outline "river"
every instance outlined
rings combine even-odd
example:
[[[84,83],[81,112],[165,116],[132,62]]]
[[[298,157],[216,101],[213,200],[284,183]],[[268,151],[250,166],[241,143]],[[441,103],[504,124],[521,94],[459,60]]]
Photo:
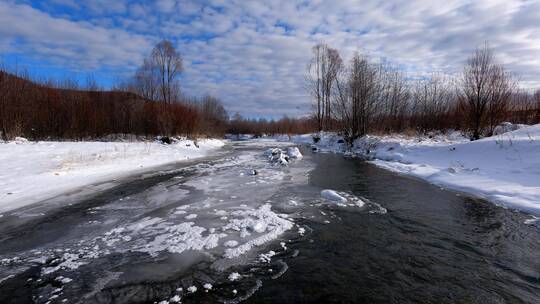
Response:
[[[530,216],[411,178],[385,171],[361,160],[333,154],[313,153],[306,147],[301,148],[305,157],[286,166],[271,164],[263,153],[267,148],[282,144],[269,141],[232,143],[221,155],[187,163],[172,164],[153,171],[98,185],[18,210],[0,219],[0,303],[156,303],[162,301],[192,303],[538,303],[540,299],[540,231],[537,226],[524,224]],[[341,205],[323,200],[319,193],[324,189],[332,189],[348,198],[348,203]]]

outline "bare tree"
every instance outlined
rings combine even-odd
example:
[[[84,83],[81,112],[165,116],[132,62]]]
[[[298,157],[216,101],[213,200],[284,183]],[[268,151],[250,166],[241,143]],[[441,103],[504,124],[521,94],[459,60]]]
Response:
[[[183,70],[183,64],[181,55],[180,55],[169,40],[163,40],[157,44],[152,51],[151,57],[159,72],[160,80],[160,88],[163,101],[170,103],[173,99],[173,92],[179,89],[178,83],[176,81],[178,76]]]
[[[540,123],[540,89],[539,89],[534,93],[535,111],[536,112],[535,115],[534,122],[536,123]]]
[[[337,77],[335,99],[336,112],[342,122],[341,129],[350,145],[359,136],[365,135],[368,131],[373,117],[377,110],[382,88],[380,83],[382,67],[369,62],[367,57],[355,54],[351,61],[347,71],[341,74]]]
[[[200,113],[199,130],[202,134],[211,135],[223,135],[225,131],[226,126],[228,122],[228,114],[224,107],[222,102],[218,98],[208,95],[202,99],[198,105],[199,113]]]
[[[332,119],[332,109],[331,104],[332,93],[338,73],[342,69],[343,65],[341,57],[338,51],[325,44],[318,44],[312,48],[313,57],[308,66],[306,78],[309,90],[315,101],[315,116],[317,120],[319,131],[330,128]]]
[[[181,55],[174,47],[170,41],[166,40],[161,40],[153,49],[149,57],[145,58],[141,66],[137,69],[129,86],[131,91],[149,100],[158,100],[170,103],[180,99],[180,86],[178,78],[183,69],[183,63]]]
[[[512,91],[515,86],[515,82],[505,70],[503,66],[495,63],[493,53],[487,44],[482,48],[476,49],[473,55],[469,58],[463,74],[460,94],[461,104],[465,111],[468,117],[468,127],[471,134],[471,140],[478,140],[485,132],[487,127],[490,134],[495,126],[500,122],[500,114],[505,112]]]
[[[158,70],[156,69],[153,61],[149,59],[144,59],[143,64],[139,67],[135,73],[133,81],[133,85],[135,93],[147,99],[151,100],[155,100],[159,99],[159,86],[160,82]]]
[[[352,105],[353,133],[355,137],[365,135],[369,130],[371,119],[376,112],[377,108],[378,99],[380,91],[379,83],[379,79],[381,71],[379,66],[374,65],[369,62],[367,57],[363,57],[357,54],[353,58],[351,64],[351,68],[349,80],[349,85]]]
[[[11,86],[8,80],[8,75],[0,69],[0,134],[3,140],[8,140],[8,123],[7,119],[8,111],[8,97],[10,93]]]
[[[434,73],[429,78],[418,81],[414,88],[412,111],[414,115],[416,128],[419,132],[426,133],[426,132],[443,128],[442,124],[447,121],[441,116],[448,115],[452,101],[454,98],[452,91],[451,85],[448,79],[439,74]]]
[[[382,93],[383,95],[382,100],[384,103],[384,112],[383,114],[386,119],[382,120],[384,124],[384,131],[402,131],[405,127],[405,117],[408,106],[408,102],[411,94],[409,87],[402,72],[391,67],[389,68],[385,68],[386,72],[384,74],[385,89]]]

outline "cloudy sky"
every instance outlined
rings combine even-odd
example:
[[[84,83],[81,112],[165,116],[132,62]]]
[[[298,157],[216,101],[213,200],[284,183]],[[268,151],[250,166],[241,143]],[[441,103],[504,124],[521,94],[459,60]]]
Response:
[[[540,1],[514,0],[443,0],[397,0],[393,1],[345,0],[313,1],[273,0],[260,1],[238,0],[159,0],[155,1],[123,0],[70,0],[22,1],[0,0],[0,57],[4,65],[26,67],[34,76],[75,77],[82,79],[91,74],[105,87],[131,74],[158,40],[165,38],[173,41],[183,56],[186,68],[182,80],[184,92],[191,95],[215,94],[223,99],[229,111],[251,116],[277,117],[282,115],[297,116],[310,110],[310,102],[304,88],[304,72],[310,57],[310,47],[319,42],[325,42],[339,50],[346,61],[354,51],[360,51],[374,58],[393,63],[409,73],[425,73],[433,70],[454,73],[460,71],[469,53],[488,39],[500,62],[519,75],[523,87],[540,87]]]

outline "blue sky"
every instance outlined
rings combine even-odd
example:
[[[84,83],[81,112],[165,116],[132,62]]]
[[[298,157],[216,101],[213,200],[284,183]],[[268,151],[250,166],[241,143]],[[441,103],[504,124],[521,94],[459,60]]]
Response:
[[[454,74],[459,72],[469,53],[487,40],[495,50],[498,60],[520,76],[522,86],[528,88],[540,87],[540,1],[502,0],[463,1],[459,0],[434,1],[424,0],[366,1],[341,0],[325,1],[305,1],[277,0],[273,1],[217,0],[188,1],[184,0],[134,1],[126,0],[99,0],[89,1],[69,0],[23,1],[0,0],[0,56],[5,66],[27,68],[35,77],[76,78],[83,82],[90,74],[105,87],[130,75],[159,39],[171,39],[184,57],[185,71],[182,77],[182,89],[189,95],[213,94],[223,99],[230,113],[238,111],[247,116],[277,117],[282,115],[297,116],[310,111],[310,100],[304,89],[304,72],[310,56],[310,47],[319,42],[325,42],[339,50],[346,61],[356,50],[377,59],[381,58],[399,66],[414,78],[433,71]]]

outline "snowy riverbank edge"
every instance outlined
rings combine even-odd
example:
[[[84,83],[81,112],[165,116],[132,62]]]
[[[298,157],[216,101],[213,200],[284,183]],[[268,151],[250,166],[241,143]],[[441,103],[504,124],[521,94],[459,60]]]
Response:
[[[457,132],[429,137],[409,137],[401,135],[381,136],[367,136],[357,140],[352,148],[348,148],[343,142],[341,137],[332,133],[321,133],[319,142],[313,145],[313,135],[309,134],[290,137],[291,142],[312,144],[318,151],[340,153],[362,157],[381,168],[423,179],[436,185],[464,192],[487,200],[507,208],[517,209],[540,217],[540,124],[471,142]]]
[[[89,184],[107,181],[140,171],[174,162],[194,159],[208,156],[225,145],[224,140],[212,139],[206,139],[198,140],[196,144],[191,140],[184,139],[169,145],[156,142],[32,142],[21,139],[19,140],[0,143],[0,214],[47,199]]]

